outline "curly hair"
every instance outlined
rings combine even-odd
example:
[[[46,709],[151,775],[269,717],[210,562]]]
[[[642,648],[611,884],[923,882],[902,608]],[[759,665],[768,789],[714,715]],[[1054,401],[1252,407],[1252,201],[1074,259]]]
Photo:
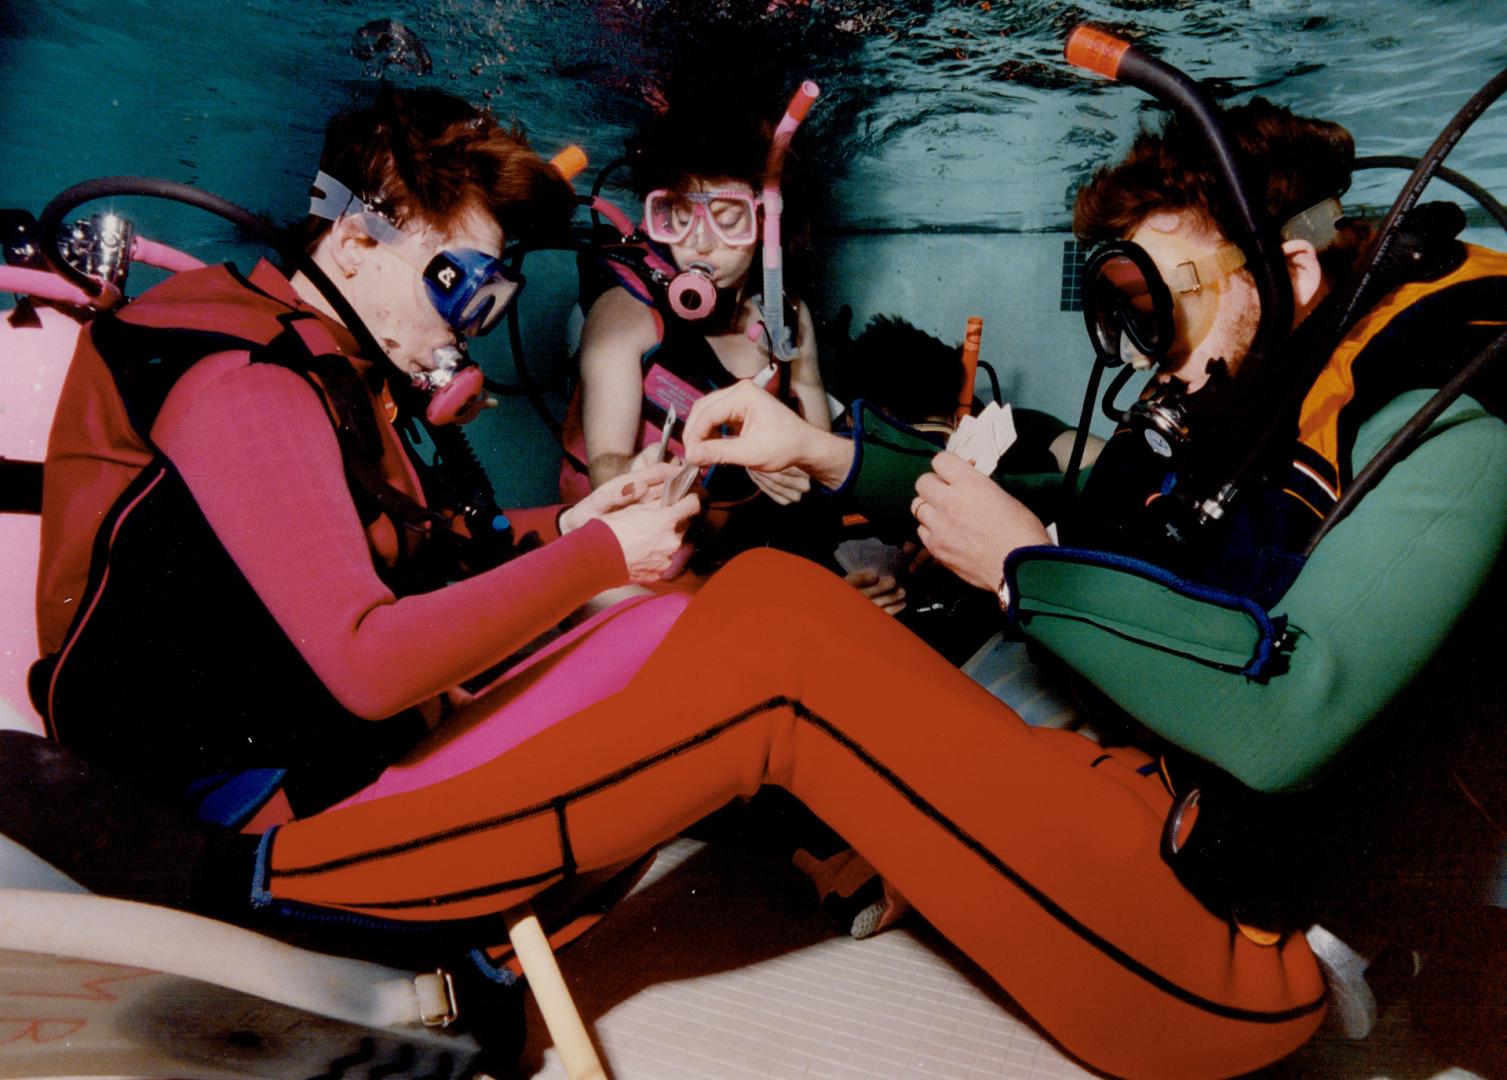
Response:
[[[1175,113],[1160,132],[1142,130],[1122,162],[1099,169],[1075,198],[1073,229],[1079,237],[1089,242],[1125,237],[1152,212],[1190,211],[1212,223],[1226,236],[1239,235],[1239,219],[1199,127]],[[1224,129],[1233,146],[1236,163],[1253,193],[1264,193],[1265,211],[1276,225],[1326,198],[1343,194],[1349,187],[1355,154],[1353,136],[1340,124],[1297,115],[1260,97],[1247,104],[1223,110]],[[1340,273],[1352,263],[1364,238],[1364,229],[1343,229],[1336,245],[1321,256],[1327,271]]]
[[[470,208],[479,204],[495,216],[508,237],[537,237],[564,233],[575,210],[576,194],[556,168],[536,155],[520,130],[502,127],[492,115],[449,93],[424,89],[401,90],[385,83],[372,103],[340,113],[327,126],[320,167],[397,224],[419,223],[444,232]],[[297,241],[311,250],[331,223],[310,217],[297,228]]]
[[[897,316],[876,315],[846,350],[837,390],[844,401],[862,397],[905,423],[915,423],[938,417],[950,418],[958,405],[959,389],[965,380],[959,345],[950,345]]]

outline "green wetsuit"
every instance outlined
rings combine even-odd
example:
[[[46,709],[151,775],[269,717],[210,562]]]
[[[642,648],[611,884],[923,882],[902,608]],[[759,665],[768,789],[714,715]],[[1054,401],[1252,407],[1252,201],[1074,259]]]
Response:
[[[1023,552],[1015,569],[1018,625],[1027,637],[1045,646],[1147,728],[1225,770],[1253,789],[1276,792],[1307,784],[1387,708],[1436,653],[1482,587],[1507,534],[1507,425],[1464,397],[1437,420],[1424,440],[1324,539],[1272,614],[1287,617],[1291,641],[1286,670],[1259,681],[1240,673],[1259,636],[1251,615],[1192,598],[1122,570],[1062,562],[1041,548]],[[892,516],[905,511],[930,458],[871,413],[845,492],[868,512]],[[1429,391],[1409,391],[1391,401],[1360,426],[1352,458],[1358,470],[1428,397]]]

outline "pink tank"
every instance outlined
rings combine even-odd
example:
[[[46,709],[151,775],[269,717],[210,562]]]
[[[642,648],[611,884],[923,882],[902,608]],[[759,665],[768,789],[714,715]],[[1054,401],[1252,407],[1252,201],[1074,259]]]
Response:
[[[0,457],[29,461],[44,460],[50,426],[80,328],[76,322],[53,308],[39,308],[41,327],[13,326],[9,321],[10,311],[0,313]],[[26,673],[37,657],[35,591],[40,541],[40,518],[29,514],[0,514],[0,622],[0,727],[41,731],[41,722],[31,705],[26,691]]]

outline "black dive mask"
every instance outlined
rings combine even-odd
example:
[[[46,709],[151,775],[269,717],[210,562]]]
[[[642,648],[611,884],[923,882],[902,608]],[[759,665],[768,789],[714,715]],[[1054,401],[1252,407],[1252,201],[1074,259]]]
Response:
[[[1207,254],[1195,254],[1192,250],[1171,268],[1169,282],[1146,249],[1130,240],[1115,240],[1100,245],[1092,252],[1083,269],[1081,281],[1085,322],[1099,359],[1108,367],[1127,362],[1142,369],[1164,358],[1174,346],[1180,314],[1190,341],[1200,340],[1211,326],[1217,301],[1209,288],[1245,264],[1245,255],[1238,246],[1227,242]],[[1126,356],[1126,340],[1135,352]]]
[[[1099,245],[1091,254],[1081,273],[1084,321],[1098,357],[1105,366],[1117,366],[1130,359],[1121,352],[1125,339],[1146,358],[1163,356],[1170,348],[1176,331],[1171,294],[1149,254],[1131,241],[1113,241]]]

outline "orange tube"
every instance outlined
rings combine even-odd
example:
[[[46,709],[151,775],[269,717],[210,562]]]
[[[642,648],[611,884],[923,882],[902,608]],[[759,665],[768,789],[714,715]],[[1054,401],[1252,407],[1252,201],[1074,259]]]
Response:
[[[960,423],[963,418],[971,413],[974,393],[974,385],[980,352],[983,321],[982,317],[970,316],[967,320],[965,337],[961,353],[963,369],[963,378],[954,419],[954,423]]]
[[[1124,54],[1131,46],[1129,42],[1087,25],[1082,25],[1072,31],[1065,46],[1065,58],[1070,64],[1090,70],[1111,79],[1117,79],[1120,62]]]
[[[551,163],[562,175],[567,181],[571,181],[587,167],[587,156],[579,145],[571,144],[564,148],[551,159]]]

